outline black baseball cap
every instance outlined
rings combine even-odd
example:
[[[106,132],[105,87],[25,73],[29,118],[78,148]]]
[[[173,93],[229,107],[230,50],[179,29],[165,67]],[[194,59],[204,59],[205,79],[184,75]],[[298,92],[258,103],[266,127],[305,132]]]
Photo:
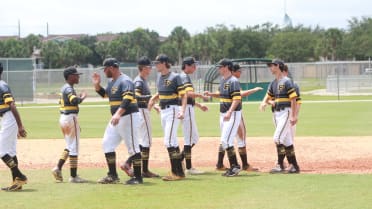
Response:
[[[71,66],[65,69],[63,75],[64,73],[64,77],[66,81],[67,80],[69,75],[80,75],[83,73],[79,73],[76,68],[77,67]]]
[[[241,68],[242,67],[238,64],[234,64],[233,66],[233,70],[231,71],[235,72],[239,71]]]
[[[169,63],[169,59],[167,55],[163,54],[161,54],[157,56],[153,62],[155,64],[161,63],[166,62],[164,63]]]
[[[151,61],[148,57],[144,56],[140,57],[137,61],[137,63],[138,65],[151,66]]]
[[[197,62],[194,57],[186,57],[185,59],[184,57],[182,64],[184,65],[188,64],[186,65],[191,65],[197,63]]]
[[[283,61],[278,59],[274,59],[273,61],[272,59],[272,62],[267,63],[267,67],[268,65],[269,67],[274,64],[275,65],[279,65],[283,66],[284,64],[284,62]]]
[[[225,66],[229,66],[232,67],[233,66],[233,62],[229,59],[225,58],[221,60],[220,60],[216,66],[217,67]]]
[[[106,58],[103,62],[103,66],[106,67],[112,67],[110,66],[115,67],[119,67],[119,62],[114,58]]]

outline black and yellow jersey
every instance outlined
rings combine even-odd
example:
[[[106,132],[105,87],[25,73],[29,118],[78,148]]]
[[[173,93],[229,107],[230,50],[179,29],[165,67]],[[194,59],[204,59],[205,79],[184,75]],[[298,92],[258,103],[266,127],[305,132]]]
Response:
[[[284,77],[278,80],[276,79],[271,82],[269,86],[267,94],[269,99],[275,101],[275,110],[278,111],[283,109],[287,107],[291,107],[291,99],[296,98],[297,98],[296,90],[292,81],[287,77]]]
[[[10,110],[10,106],[9,104],[14,101],[14,99],[12,95],[11,91],[8,85],[5,81],[1,80],[0,81],[0,96],[1,94],[0,103],[0,113],[1,115],[6,112]]]
[[[185,89],[185,92],[190,91],[194,92],[194,88],[191,80],[188,74],[187,74],[183,72],[180,75],[181,79]],[[187,104],[191,105],[195,105],[195,99],[192,97],[188,97],[187,100]]]
[[[171,72],[166,75],[160,75],[158,79],[157,86],[159,95],[160,107],[163,108],[169,105],[178,105],[180,104],[179,97],[186,93],[180,76],[178,73]]]
[[[219,88],[220,98],[220,112],[223,113],[227,112],[230,108],[232,104],[233,100],[241,100],[241,95],[240,93],[241,89],[239,80],[235,77],[231,76],[226,79],[221,79]],[[235,111],[241,111],[242,107],[241,103],[238,103],[240,104],[236,107]]]
[[[59,100],[60,108],[60,113],[63,114],[78,113],[79,111],[79,106],[78,106],[82,101],[76,94],[75,90],[74,89],[70,84],[66,83],[62,86],[60,96],[60,102]]]
[[[124,109],[125,109],[124,115],[130,114],[134,112],[138,112],[138,108],[137,101],[135,97],[134,85],[132,81],[127,75],[121,74],[116,80],[110,79],[106,88],[106,89],[101,88],[97,93],[101,95],[103,97],[107,97],[109,98],[111,114],[114,115],[118,108],[120,107]]]
[[[140,108],[146,108],[148,107],[148,103],[151,97],[151,93],[147,80],[143,79],[139,74],[133,81],[135,89],[135,97],[137,101],[139,109]]]

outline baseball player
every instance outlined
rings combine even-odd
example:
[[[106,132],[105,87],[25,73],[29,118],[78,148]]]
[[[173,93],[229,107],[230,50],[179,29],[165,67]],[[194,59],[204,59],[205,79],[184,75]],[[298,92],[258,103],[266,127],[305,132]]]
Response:
[[[0,140],[0,156],[3,162],[10,168],[12,176],[12,182],[10,186],[2,188],[0,189],[7,191],[14,191],[21,190],[23,185],[27,183],[27,178],[20,170],[18,166],[18,160],[16,154],[17,136],[22,137],[26,137],[27,133],[23,126],[21,119],[16,107],[15,102],[10,89],[8,85],[5,81],[1,80],[1,76],[3,72],[3,67],[1,62],[0,64],[0,115],[1,119]]]
[[[242,117],[239,126],[237,136],[238,153],[242,162],[242,170],[251,171],[258,171],[258,169],[253,167],[249,164],[247,159],[246,144],[246,128],[244,118],[242,113]],[[218,155],[218,160],[216,166],[216,170],[224,171],[228,169],[223,165],[223,159],[225,155],[225,150],[223,149],[221,144],[220,143]],[[241,96],[244,97],[248,96],[258,91],[262,90],[262,88],[260,87],[255,87],[255,88],[247,90],[241,90]],[[241,75],[241,68],[239,64],[234,64],[233,66],[232,75],[239,79]]]
[[[131,160],[133,164],[134,176],[125,183],[128,184],[142,184],[143,182],[141,172],[141,155],[138,141],[140,115],[139,115],[137,102],[135,96],[134,84],[129,77],[121,73],[119,69],[119,62],[114,58],[108,58],[103,61],[104,72],[109,81],[105,90],[100,84],[101,82],[100,75],[94,72],[92,80],[96,91],[100,96],[109,98],[110,106],[112,117],[106,128],[103,138],[103,149],[109,170],[107,176],[98,180],[98,183],[107,184],[114,184],[120,182],[116,169],[116,154],[115,150],[120,143],[124,140],[126,146]]]
[[[222,175],[228,177],[239,175],[241,168],[237,161],[236,154],[234,147],[234,138],[236,137],[241,119],[241,110],[242,106],[241,103],[240,84],[238,79],[232,75],[233,65],[232,61],[228,59],[222,59],[218,64],[219,72],[222,77],[220,84],[218,93],[211,93],[206,90],[205,95],[212,96],[219,95],[220,99],[220,118],[221,140],[222,148],[228,153],[228,157],[230,165],[230,168]]]
[[[197,97],[205,99],[208,99],[209,97],[199,94],[194,91],[194,88],[189,75],[195,72],[197,63],[194,57],[187,57],[183,59],[182,66],[182,73],[180,74],[185,90],[187,97],[187,102],[185,114],[182,123],[184,139],[184,148],[182,153],[186,163],[186,173],[191,175],[195,175],[205,173],[192,167],[192,151],[191,153],[192,147],[198,142],[199,138],[195,117],[194,106],[199,107],[203,111],[207,111],[208,107],[195,101],[196,96]]]
[[[164,133],[164,144],[166,147],[170,158],[171,166],[171,171],[168,176],[161,178],[165,181],[172,181],[184,179],[185,175],[182,165],[182,155],[180,152],[177,136],[177,131],[180,120],[184,118],[185,108],[186,108],[187,98],[181,78],[179,74],[170,71],[170,64],[168,56],[164,54],[159,54],[156,58],[154,62],[156,66],[157,70],[160,74],[158,78],[157,85],[158,93],[156,94],[150,99],[148,108],[150,109],[154,106],[155,102],[159,100],[159,104],[161,109],[161,122]],[[180,99],[181,97],[181,107],[179,107]]]
[[[152,143],[152,130],[150,118],[150,112],[148,108],[148,102],[151,97],[151,92],[148,83],[147,79],[150,74],[152,69],[151,61],[148,57],[144,56],[137,61],[139,73],[134,80],[135,91],[135,95],[138,105],[141,118],[140,123],[140,130],[141,130],[139,134],[141,155],[142,157],[142,176],[146,178],[150,178],[159,177],[159,175],[151,172],[148,168],[150,152],[150,148]],[[120,166],[122,170],[126,172],[128,176],[133,176],[133,172],[131,168],[130,159],[125,164]]]
[[[269,173],[281,173],[285,172],[284,163],[284,159],[286,156],[290,164],[290,166],[286,173],[299,173],[300,171],[296,158],[293,143],[293,135],[290,127],[293,126],[297,123],[297,108],[296,99],[298,96],[292,81],[287,77],[283,73],[285,66],[283,61],[275,59],[270,63],[267,64],[275,78],[270,84],[264,101],[260,108],[264,109],[265,104],[273,104],[275,130],[273,138],[276,145],[278,160],[277,165]]]
[[[78,84],[81,73],[79,73],[75,67],[72,66],[65,69],[63,73],[66,83],[62,86],[60,96],[60,116],[59,123],[66,142],[66,147],[63,152],[57,164],[57,166],[52,169],[52,173],[54,177],[57,182],[63,182],[62,168],[67,158],[69,158],[70,164],[70,175],[69,182],[74,183],[83,183],[88,182],[82,178],[77,175],[78,159],[79,146],[80,132],[80,127],[78,122],[79,104],[86,98],[87,94],[83,91],[78,97],[74,88],[74,84]]]

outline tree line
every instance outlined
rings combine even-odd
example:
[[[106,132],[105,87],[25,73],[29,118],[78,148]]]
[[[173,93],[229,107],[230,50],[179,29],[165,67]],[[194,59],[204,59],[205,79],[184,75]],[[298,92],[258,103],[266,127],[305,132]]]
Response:
[[[317,26],[313,28],[300,25],[292,27],[282,27],[269,23],[241,28],[223,25],[217,25],[213,27],[208,27],[201,33],[192,35],[182,26],[175,27],[167,38],[163,42],[157,32],[139,28],[131,32],[121,33],[112,41],[97,41],[97,37],[87,35],[75,40],[69,40],[61,42],[55,41],[42,41],[43,36],[31,34],[21,39],[11,39],[0,41],[0,57],[30,57],[35,47],[40,49],[44,68],[59,68],[75,64],[85,65],[90,64],[98,67],[106,57],[114,57],[123,62],[136,62],[138,57],[145,55],[153,59],[160,53],[166,53],[175,64],[179,64],[183,57],[193,55],[203,64],[212,64],[225,57],[232,58],[272,58],[277,57],[289,62],[303,62],[328,60],[332,61],[341,60],[365,60],[372,56],[372,18],[368,17],[357,18],[353,17],[349,20],[347,29],[330,28],[326,29]]]

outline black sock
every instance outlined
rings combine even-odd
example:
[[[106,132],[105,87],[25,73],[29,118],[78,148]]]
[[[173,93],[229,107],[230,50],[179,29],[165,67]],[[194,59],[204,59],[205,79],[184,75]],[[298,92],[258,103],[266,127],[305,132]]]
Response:
[[[142,165],[141,167],[142,162],[141,157],[141,153],[137,153],[132,156],[133,167],[134,175],[137,179],[141,179],[142,178],[141,169]]]
[[[61,170],[69,155],[69,151],[68,149],[64,149],[64,150],[61,155],[61,156],[57,164],[58,169]]]
[[[183,151],[185,159],[186,165],[186,169],[190,169],[192,168],[191,153],[191,146],[189,145],[185,145],[184,147],[184,151]],[[182,162],[182,159],[181,160]]]
[[[110,153],[105,153],[105,156],[109,171],[108,174],[112,176],[117,177],[118,175],[116,169],[116,153],[114,152],[108,152]]]
[[[167,148],[170,160],[171,165],[171,169],[172,173],[177,174],[177,168],[176,170],[177,162],[176,164],[177,153],[176,149],[174,147],[171,147]]]
[[[291,145],[287,147],[285,147],[285,153],[289,163],[292,164],[298,171],[299,167],[296,159],[294,148],[294,147],[295,146]]]
[[[227,152],[230,165],[230,168],[232,168],[240,165],[238,164],[237,160],[236,155],[234,147],[230,147],[226,149]]]
[[[238,150],[242,163],[242,167],[247,167],[249,166],[248,162],[247,157],[246,147],[239,147]]]
[[[284,168],[284,159],[286,155],[285,146],[281,144],[277,145],[276,144],[278,159],[278,163],[283,170]]]
[[[180,152],[179,146],[178,149],[176,147],[176,159],[175,163],[177,172],[176,174],[179,176],[185,176],[182,166],[182,154]]]
[[[70,155],[69,157],[70,167],[70,176],[72,177],[76,177],[77,175],[77,170],[78,160],[78,156],[74,155]]]
[[[9,167],[11,171],[12,177],[14,180],[17,177],[21,177],[21,178],[25,176],[21,173],[21,172],[18,167],[18,165],[10,155],[7,154],[2,157],[3,162]]]
[[[141,150],[142,164],[142,168],[143,172],[148,172],[148,164],[149,160],[150,148],[148,147],[142,147],[141,145]]]
[[[225,151],[222,146],[222,144],[220,144],[219,147],[218,152],[218,156],[217,167],[222,167],[223,165],[223,159],[225,155]]]

